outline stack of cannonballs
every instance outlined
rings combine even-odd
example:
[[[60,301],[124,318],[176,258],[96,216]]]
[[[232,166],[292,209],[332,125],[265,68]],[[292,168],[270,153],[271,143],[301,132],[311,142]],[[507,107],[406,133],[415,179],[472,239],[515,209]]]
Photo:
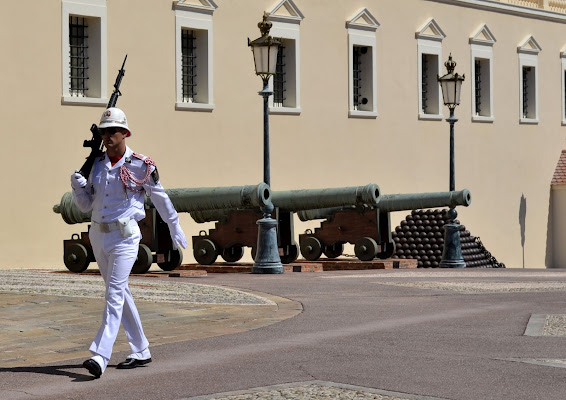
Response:
[[[449,209],[428,209],[426,210],[414,210],[397,226],[392,234],[396,246],[396,250],[392,258],[409,259],[416,259],[420,268],[438,268],[442,257],[444,241],[444,231],[443,227],[448,221],[447,213]],[[504,264],[498,262],[484,246],[479,238],[472,236],[465,226],[461,224],[460,238],[462,254],[466,267],[487,268],[505,268]]]

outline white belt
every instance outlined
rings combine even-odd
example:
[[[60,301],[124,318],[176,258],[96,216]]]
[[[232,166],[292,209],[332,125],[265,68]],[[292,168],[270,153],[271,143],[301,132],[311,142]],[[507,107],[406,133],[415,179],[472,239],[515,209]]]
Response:
[[[91,221],[93,226],[94,226],[102,232],[107,233],[111,232],[112,231],[118,230],[122,227],[120,226],[129,225],[137,225],[137,223],[134,219],[128,218],[130,219],[122,219],[122,224],[120,221],[116,221],[109,223],[100,223],[93,221]]]

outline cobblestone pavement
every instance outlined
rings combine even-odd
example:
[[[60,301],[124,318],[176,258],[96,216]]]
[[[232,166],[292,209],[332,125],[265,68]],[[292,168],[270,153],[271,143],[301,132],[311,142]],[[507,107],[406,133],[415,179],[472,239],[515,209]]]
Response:
[[[443,400],[438,398],[426,397],[415,395],[396,393],[370,388],[326,382],[312,381],[314,382],[306,382],[251,389],[251,390],[205,396],[193,397],[183,400],[256,400],[260,399],[269,400],[289,400],[293,399],[304,400],[323,400],[327,399],[354,400]]]
[[[87,350],[100,323],[104,294],[104,284],[101,277],[58,273],[41,270],[1,270],[0,275],[0,366],[5,367],[15,367],[91,356]],[[142,318],[145,332],[151,344],[156,345],[241,332],[267,325],[295,316],[303,310],[300,303],[272,295],[188,282],[180,282],[164,278],[143,278],[131,277],[130,286]],[[115,346],[115,352],[130,350],[124,335],[120,334]]]
[[[193,283],[165,281],[159,279],[143,280],[132,277],[129,284],[136,300],[142,300],[156,302],[172,302],[202,304],[249,305],[275,305],[273,301],[261,296],[237,290],[215,286]],[[94,276],[65,273],[54,273],[47,275],[45,271],[22,270],[0,271],[0,293],[25,294],[72,297],[89,298],[104,298],[104,283],[100,275]]]

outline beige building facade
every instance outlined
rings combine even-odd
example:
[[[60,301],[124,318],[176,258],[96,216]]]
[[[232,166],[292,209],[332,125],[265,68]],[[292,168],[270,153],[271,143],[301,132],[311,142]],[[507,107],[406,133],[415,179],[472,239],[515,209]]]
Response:
[[[449,140],[448,109],[443,105],[435,76],[446,73],[443,64],[450,54],[457,63],[456,72],[466,75],[455,127],[456,188],[472,191],[472,206],[459,209],[459,219],[506,267],[566,267],[555,263],[562,222],[552,224],[551,180],[565,142],[566,108],[566,0],[244,0],[127,1],[123,0],[47,0],[33,3],[12,1],[4,5],[0,26],[2,56],[0,105],[4,138],[0,151],[4,166],[0,250],[0,268],[41,267],[63,268],[63,240],[86,230],[88,225],[68,225],[51,209],[70,188],[69,175],[81,166],[89,150],[80,146],[90,136],[89,127],[98,121],[112,92],[116,74],[127,53],[128,57],[118,105],[125,111],[134,134],[127,142],[133,149],[155,159],[165,188],[253,185],[262,181],[262,118],[261,79],[256,76],[247,40],[260,36],[257,24],[267,11],[273,24],[272,33],[285,43],[285,91],[271,99],[271,185],[274,190],[354,186],[377,183],[384,194],[447,191],[449,186]],[[213,226],[195,224],[188,214],[180,217],[188,237]],[[88,46],[87,71],[82,68],[79,42]],[[296,222],[296,235],[318,224]],[[392,224],[396,226],[406,213],[392,214]],[[194,261],[191,247],[185,251],[185,262]],[[195,62],[187,68],[186,48]]]

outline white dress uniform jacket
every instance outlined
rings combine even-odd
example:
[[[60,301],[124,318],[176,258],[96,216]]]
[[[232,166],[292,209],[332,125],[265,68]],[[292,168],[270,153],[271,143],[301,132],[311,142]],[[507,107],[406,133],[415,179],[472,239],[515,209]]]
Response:
[[[125,217],[129,217],[139,221],[145,217],[144,200],[144,191],[149,196],[164,221],[169,224],[178,224],[178,215],[170,201],[162,185],[151,178],[142,185],[136,185],[130,181],[132,190],[126,187],[120,176],[120,170],[123,165],[138,179],[142,178],[147,175],[147,167],[151,168],[150,174],[156,169],[154,165],[144,163],[149,158],[135,154],[141,158],[133,156],[134,152],[128,146],[123,157],[113,166],[106,154],[95,162],[87,186],[82,190],[73,190],[74,199],[79,209],[84,212],[92,211],[91,220],[96,223],[109,223]]]
[[[106,303],[101,326],[90,347],[90,351],[109,360],[121,322],[124,327],[132,352],[137,353],[148,348],[149,343],[143,331],[139,315],[128,286],[128,278],[137,256],[141,234],[137,222],[145,217],[144,202],[144,192],[150,197],[161,217],[172,228],[178,224],[178,215],[157,177],[151,176],[155,169],[153,162],[147,157],[136,154],[128,146],[124,155],[113,167],[106,154],[96,160],[86,186],[82,188],[73,188],[73,195],[77,206],[84,212],[92,210],[91,227],[89,235],[95,257],[106,285]]]

